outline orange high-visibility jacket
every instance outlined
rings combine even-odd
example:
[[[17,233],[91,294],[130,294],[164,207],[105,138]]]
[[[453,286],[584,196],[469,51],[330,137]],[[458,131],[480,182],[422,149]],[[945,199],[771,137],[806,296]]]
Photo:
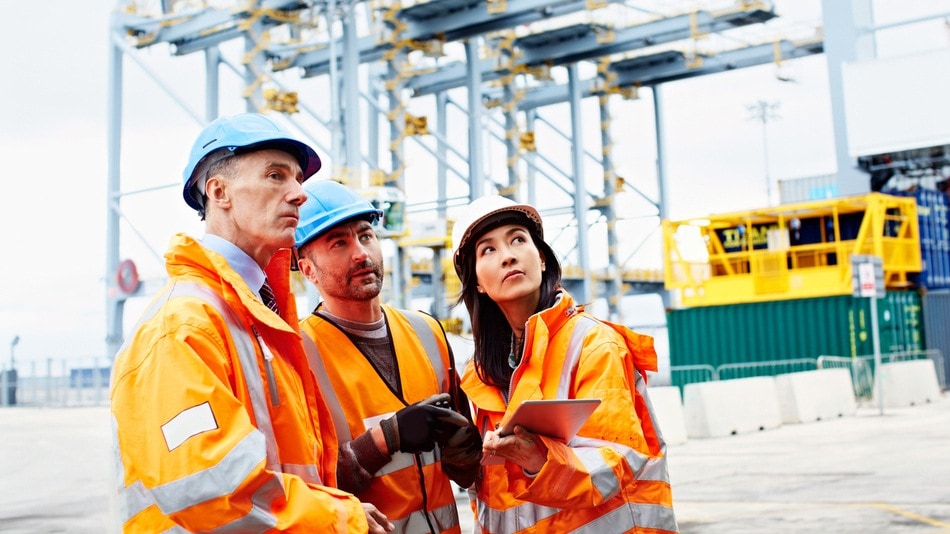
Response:
[[[392,337],[403,393],[402,399],[390,390],[369,361],[339,328],[321,316],[312,314],[301,322],[302,332],[315,344],[318,361],[310,363],[314,373],[328,377],[331,388],[323,388],[331,411],[340,411],[346,422],[347,429],[336,423],[339,442],[345,442],[358,436],[404,407],[438,393],[449,392],[449,358],[447,342],[441,328],[434,318],[421,313],[397,310],[383,304],[383,311]],[[361,500],[375,504],[396,527],[396,533],[430,532],[430,527],[440,533],[460,533],[459,519],[453,490],[448,477],[442,470],[438,445],[434,451],[415,454],[396,452],[385,466],[378,471],[367,489],[357,494]]]
[[[144,313],[139,326],[115,358],[111,389],[119,518],[125,532],[163,532],[177,528],[206,532],[269,532],[273,531],[366,532],[366,514],[357,498],[334,488],[338,443],[319,436],[333,436],[332,421],[306,361],[297,325],[296,307],[289,286],[289,250],[281,250],[265,271],[282,312],[282,318],[272,313],[223,258],[185,235],[175,236],[165,257],[170,280]]]
[[[660,533],[677,532],[663,440],[646,393],[645,370],[656,370],[656,356],[651,338],[596,319],[575,305],[569,294],[563,289],[558,304],[530,317],[526,326],[525,352],[512,377],[509,404],[498,389],[481,383],[471,361],[462,377],[462,387],[475,407],[475,421],[483,433],[502,425],[520,403],[530,399],[598,398],[603,401],[568,445],[540,435],[548,450],[546,463],[534,477],[512,462],[483,466],[482,476],[476,483],[475,513],[482,532],[495,534],[569,532]]]

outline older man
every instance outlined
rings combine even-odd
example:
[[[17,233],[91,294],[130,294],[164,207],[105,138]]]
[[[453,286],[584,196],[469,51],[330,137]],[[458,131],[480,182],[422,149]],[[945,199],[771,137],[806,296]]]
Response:
[[[310,531],[315,532],[386,532],[393,527],[372,505],[365,508],[354,496],[331,487],[336,484],[337,443],[330,438],[331,419],[303,353],[289,280],[290,254],[301,206],[306,198],[301,184],[322,165],[314,150],[271,119],[254,113],[216,119],[201,132],[194,144],[184,174],[184,198],[206,221],[206,235],[199,241],[185,235],[175,235],[165,256],[170,280],[152,302],[115,360],[111,390],[120,519],[125,532],[203,531],[208,532]]]

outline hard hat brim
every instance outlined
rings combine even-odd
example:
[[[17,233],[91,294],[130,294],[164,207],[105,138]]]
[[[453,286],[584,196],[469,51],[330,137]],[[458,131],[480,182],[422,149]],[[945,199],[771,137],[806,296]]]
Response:
[[[203,210],[202,195],[194,190],[199,176],[198,169],[208,170],[202,163],[209,155],[221,149],[227,149],[234,155],[267,149],[275,149],[284,151],[293,156],[300,165],[304,180],[308,179],[321,169],[322,163],[315,150],[306,143],[296,137],[283,126],[263,115],[250,113],[231,117],[222,117],[213,121],[201,132],[193,145],[188,164],[183,174],[184,179],[183,196],[188,205],[199,212]]]
[[[297,160],[301,168],[304,182],[318,172],[322,166],[322,161],[313,149],[301,142],[293,139],[281,138],[283,139],[272,139],[241,147],[233,147],[232,156],[270,149],[280,150],[289,154]],[[189,206],[196,210],[203,210],[199,197],[204,196],[197,192],[195,186],[200,177],[197,171],[208,168],[203,164],[205,157],[198,163],[192,171],[188,184],[184,189],[184,199]]]
[[[317,239],[339,224],[346,222],[352,219],[362,218],[370,221],[371,223],[382,219],[384,214],[383,211],[375,208],[367,208],[360,206],[354,206],[354,208],[338,214],[313,226],[324,226],[323,230],[298,241],[295,245],[298,249]],[[304,226],[298,226],[298,233],[305,236],[313,230]]]

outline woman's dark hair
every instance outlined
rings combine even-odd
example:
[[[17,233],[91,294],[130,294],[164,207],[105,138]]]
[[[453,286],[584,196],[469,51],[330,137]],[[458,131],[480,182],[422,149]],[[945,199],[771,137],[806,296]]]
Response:
[[[464,303],[469,313],[474,341],[474,361],[477,374],[483,383],[500,388],[506,396],[513,371],[508,363],[508,355],[511,350],[512,330],[500,308],[488,295],[477,291],[477,281],[475,265],[474,244],[479,236],[505,224],[516,224],[526,227],[533,243],[542,255],[546,266],[542,274],[540,296],[536,312],[549,308],[554,304],[561,284],[561,266],[553,250],[537,233],[535,225],[523,217],[515,216],[497,220],[487,225],[470,238],[466,247],[461,253],[461,294],[457,303]]]

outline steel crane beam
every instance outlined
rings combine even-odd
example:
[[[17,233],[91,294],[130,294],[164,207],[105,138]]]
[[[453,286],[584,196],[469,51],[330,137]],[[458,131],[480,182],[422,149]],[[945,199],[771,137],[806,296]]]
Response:
[[[796,43],[786,40],[726,51],[713,55],[699,55],[694,58],[688,58],[681,51],[666,51],[655,54],[622,60],[613,63],[608,67],[616,76],[612,85],[619,87],[643,86],[647,87],[687,78],[771,63],[780,60],[793,59],[824,52],[821,40]],[[556,85],[552,84],[529,89],[518,103],[519,112],[569,101],[567,84]],[[589,97],[603,92],[603,81],[599,78],[591,78],[583,81],[581,85],[582,97]],[[483,94],[483,99],[490,101],[501,99],[502,93],[501,89],[493,89]]]
[[[505,11],[493,12],[489,2],[466,0],[435,0],[399,10],[395,17],[406,25],[398,34],[399,41],[424,41],[436,39],[446,42],[458,41],[491,32],[503,30],[587,9],[587,0],[507,0]],[[304,78],[325,74],[329,71],[331,53],[326,43],[310,43],[270,49],[267,54],[274,60],[274,71],[300,67]],[[394,42],[381,41],[375,36],[365,36],[358,41],[360,63],[380,61],[386,52],[394,47]],[[342,56],[342,51],[338,51],[338,59]]]
[[[645,63],[636,58],[613,63],[609,68],[618,75],[616,83],[622,87],[637,85],[648,86],[701,75],[706,75],[822,53],[824,44],[819,40],[797,43],[786,40],[758,45],[731,50],[712,55],[702,55],[689,59],[680,53],[678,58],[661,62]],[[694,66],[690,63],[698,61],[698,65]]]
[[[146,17],[129,14],[117,13],[113,20],[114,25],[124,30],[134,39],[133,45],[139,49],[163,42],[174,45],[173,55],[185,55],[210,48],[243,35],[242,21],[259,16],[264,29],[284,24],[285,20],[272,17],[268,14],[280,12],[287,13],[306,8],[306,4],[298,0],[263,0],[258,7],[235,10],[208,8],[184,13],[166,14],[160,17]]]
[[[515,40],[514,46],[521,53],[512,64],[496,67],[487,62],[483,62],[482,80],[487,81],[499,78],[515,68],[542,65],[557,66],[686,39],[699,34],[716,33],[750,24],[762,23],[777,16],[773,10],[755,8],[750,10],[732,11],[715,14],[704,11],[662,19],[618,30],[610,30],[604,26],[592,24],[580,24],[522,37]],[[438,71],[425,73],[407,79],[407,88],[412,89],[415,96],[421,96],[461,86],[465,84],[464,65],[448,64]],[[608,39],[608,31],[613,31],[613,35]]]
[[[448,42],[461,40],[478,35],[509,29],[520,25],[533,23],[587,9],[588,0],[508,0],[503,11],[496,12],[491,9],[491,2],[466,0],[435,0],[402,9],[397,13],[397,17],[406,23],[406,29],[400,36],[414,40],[422,40],[438,38]]]

